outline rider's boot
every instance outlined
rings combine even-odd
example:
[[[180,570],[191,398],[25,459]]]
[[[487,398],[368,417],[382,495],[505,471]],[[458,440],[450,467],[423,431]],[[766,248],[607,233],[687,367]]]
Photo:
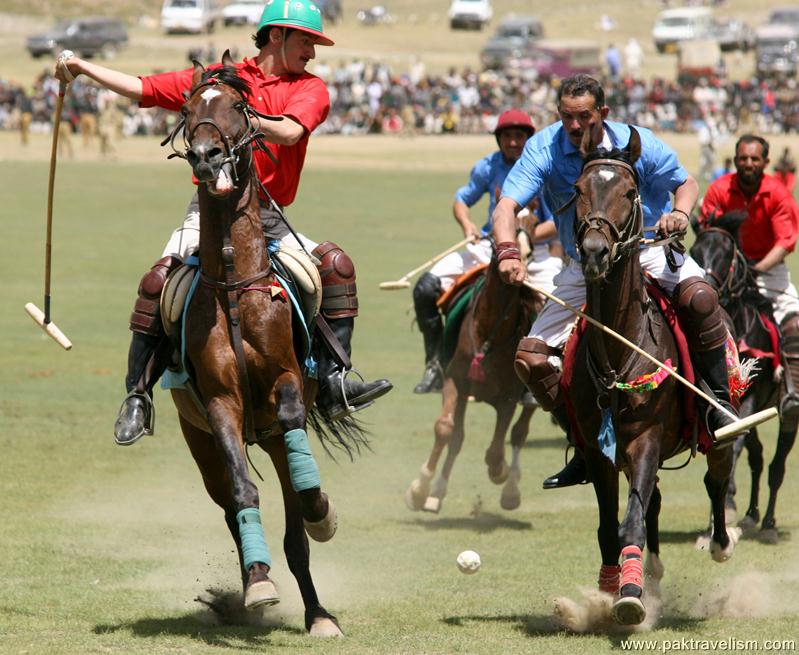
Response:
[[[323,286],[321,312],[341,348],[334,352],[324,343],[317,349],[319,389],[316,400],[317,407],[328,420],[337,420],[372,404],[376,399],[390,391],[394,387],[386,378],[369,382],[345,375],[350,368],[351,342],[354,325],[354,318],[358,313],[358,306],[355,270],[352,260],[339,246],[331,242],[323,242],[312,251],[320,261],[319,270]]]
[[[394,386],[386,379],[380,379],[370,382],[364,381],[352,376],[346,376],[346,370],[329,348],[324,345],[318,350],[318,374],[319,390],[316,401],[317,406],[325,417],[330,420],[337,420],[369,406],[378,398],[389,392]],[[348,358],[351,353],[351,338],[354,326],[354,318],[341,318],[328,321],[331,329],[340,343]]]
[[[738,416],[731,403],[725,345],[729,335],[718,300],[717,292],[703,279],[698,277],[691,277],[676,285],[673,294],[676,308],[687,337],[693,356],[693,360],[698,372],[720,404],[734,416]],[[715,439],[716,430],[735,422],[728,414],[713,406],[708,406],[705,417],[709,434]]]
[[[440,350],[443,333],[442,319],[436,303],[441,291],[441,282],[439,277],[427,272],[420,277],[413,290],[413,297],[417,323],[423,335],[425,352],[425,370],[421,380],[414,388],[414,393],[423,394],[440,390],[443,383],[443,372],[440,362]]]
[[[132,337],[128,358],[128,369],[125,382],[127,394],[120,408],[114,429],[115,441],[118,445],[131,445],[145,435],[153,435],[155,418],[154,406],[152,400],[152,389],[168,365],[171,352],[171,346],[164,332],[160,316],[160,295],[167,277],[181,262],[177,257],[164,257],[158,261],[142,279],[138,291],[138,296],[130,321]]]
[[[783,360],[785,391],[780,404],[780,416],[787,418],[795,418],[799,416],[799,377],[799,314],[790,314],[780,323],[780,328],[783,339]]]
[[[549,358],[561,354],[541,340],[526,336],[520,342],[517,348],[514,366],[517,375],[528,388],[541,408],[551,412],[571,442],[566,409],[560,384],[560,372]],[[543,485],[545,489],[559,488],[586,483],[587,473],[583,456],[579,450],[575,450],[575,454],[561,471],[545,479]]]

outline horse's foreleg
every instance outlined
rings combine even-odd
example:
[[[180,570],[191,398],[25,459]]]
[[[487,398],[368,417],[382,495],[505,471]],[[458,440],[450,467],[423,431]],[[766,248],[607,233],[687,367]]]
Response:
[[[208,403],[208,421],[213,432],[214,452],[202,447],[201,441],[187,437],[187,442],[201,469],[208,489],[206,472],[213,477],[220,478],[227,491],[223,493],[226,520],[239,549],[244,582],[244,603],[246,610],[279,602],[277,591],[268,574],[271,567],[271,557],[265,538],[260,515],[258,490],[250,478],[243,450],[241,417],[229,399],[214,397]],[[216,484],[217,490],[208,492],[214,497],[219,492]],[[209,462],[209,456],[214,456],[216,463]]]
[[[442,391],[442,408],[441,413],[434,426],[434,443],[428,458],[421,468],[419,477],[412,481],[406,493],[406,504],[409,509],[416,511],[423,509],[430,494],[431,484],[434,475],[443,449],[449,443],[454,425],[453,415],[457,399],[457,390],[452,379],[448,376],[444,381]]]
[[[630,487],[624,519],[619,527],[619,536],[622,559],[619,598],[613,605],[612,614],[617,623],[625,625],[636,625],[642,623],[647,613],[641,601],[643,590],[643,557],[642,552],[646,539],[645,517],[655,488],[662,435],[662,428],[658,426],[649,429],[628,444],[625,455],[630,467]]]
[[[484,460],[488,468],[489,479],[495,484],[503,484],[508,476],[508,467],[505,457],[505,437],[510,426],[516,406],[516,398],[511,401],[498,403],[495,407],[496,415],[495,426],[492,439],[485,453]]]
[[[618,562],[621,549],[618,534],[618,474],[613,463],[600,451],[587,448],[584,453],[588,473],[593,485],[598,505],[599,517],[599,524],[597,535],[602,561],[599,576],[599,590],[607,593],[617,594],[619,590],[620,568]]]
[[[523,407],[519,417],[511,429],[511,445],[512,451],[510,468],[507,480],[503,488],[500,500],[501,507],[506,510],[512,510],[519,507],[521,500],[519,484],[521,478],[520,463],[520,454],[529,433],[530,420],[535,410],[535,407]]]
[[[705,486],[711,502],[713,531],[711,536],[710,551],[712,558],[718,562],[724,562],[732,556],[735,543],[740,533],[740,529],[736,527],[727,528],[725,517],[725,500],[730,478],[732,472],[733,456],[730,449],[712,449],[706,456],[708,469],[704,477]]]
[[[767,543],[776,544],[778,540],[778,534],[776,526],[775,512],[777,496],[784,479],[787,457],[793,446],[796,438],[797,426],[794,420],[789,423],[781,422],[776,450],[774,457],[769,467],[768,477],[769,491],[769,501],[761,527],[760,538]]]
[[[759,505],[759,493],[760,481],[764,466],[763,446],[760,441],[757,428],[751,430],[745,435],[744,444],[747,450],[747,459],[750,470],[751,480],[751,484],[749,505],[745,515],[740,524],[741,528],[748,532],[755,529],[760,520]]]
[[[311,575],[309,562],[310,554],[309,544],[305,533],[302,504],[299,493],[293,487],[285,442],[279,439],[270,439],[265,447],[271,459],[279,479],[283,498],[285,517],[285,532],[283,546],[289,568],[296,580],[304,603],[306,628],[313,636],[338,636],[342,635],[337,619],[321,606]]]
[[[465,413],[468,400],[467,396],[456,392],[455,404],[451,418],[452,422],[450,435],[447,445],[447,453],[439,475],[433,481],[431,491],[425,504],[424,510],[436,512],[440,511],[443,499],[446,495],[450,476],[456,459],[462,447],[465,435],[464,428]],[[437,433],[439,428],[437,423],[436,427]]]

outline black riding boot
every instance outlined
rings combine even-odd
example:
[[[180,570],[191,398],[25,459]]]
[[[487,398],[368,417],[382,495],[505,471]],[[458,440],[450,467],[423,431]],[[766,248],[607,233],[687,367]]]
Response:
[[[543,489],[553,489],[566,487],[588,483],[586,464],[582,453],[579,449],[575,448],[573,456],[561,471],[545,479],[543,483]],[[565,405],[562,404],[551,411],[552,415],[557,421],[560,426],[566,433],[570,444],[571,440],[567,414]]]
[[[322,344],[317,353],[319,389],[316,400],[316,405],[325,417],[330,420],[336,420],[369,406],[378,398],[389,392],[394,386],[386,379],[379,379],[369,383],[352,376],[345,376],[344,368],[326,345]],[[351,353],[351,339],[354,326],[354,318],[340,318],[338,319],[327,319],[331,329],[339,341],[348,358]]]
[[[783,338],[783,366],[784,392],[780,405],[780,416],[786,418],[796,418],[799,414],[799,318],[794,314],[784,318],[780,326]]]
[[[152,400],[152,388],[166,368],[164,351],[166,338],[133,331],[128,360],[128,370],[125,381],[126,389],[128,393],[120,408],[114,431],[116,443],[120,445],[131,445],[143,436],[153,434],[154,422],[154,408]]]
[[[441,390],[443,382],[443,373],[440,361],[440,350],[443,334],[443,328],[441,316],[436,303],[441,291],[440,278],[428,272],[421,276],[413,290],[413,297],[417,323],[423,335],[425,352],[425,370],[422,378],[414,389],[414,393],[421,394]]]
[[[694,353],[694,362],[699,374],[708,386],[719,403],[737,417],[737,412],[731,403],[726,356],[726,350],[724,345],[711,350]],[[706,426],[713,439],[717,430],[733,423],[733,419],[715,407],[708,405],[705,415]]]

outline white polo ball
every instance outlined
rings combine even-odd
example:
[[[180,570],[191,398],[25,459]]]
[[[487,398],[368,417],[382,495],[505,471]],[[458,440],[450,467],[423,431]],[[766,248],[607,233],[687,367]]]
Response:
[[[465,574],[474,574],[480,569],[481,561],[479,554],[476,552],[471,550],[467,550],[460,553],[457,557],[456,561],[458,569]]]

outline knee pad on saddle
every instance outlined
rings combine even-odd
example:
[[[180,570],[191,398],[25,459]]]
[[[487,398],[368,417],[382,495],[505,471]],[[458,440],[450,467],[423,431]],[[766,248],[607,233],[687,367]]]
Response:
[[[720,347],[727,341],[728,331],[723,318],[723,313],[718,301],[718,294],[703,278],[695,277],[686,279],[675,287],[673,297],[679,317],[686,329],[686,335],[690,348],[697,352],[704,352]]]
[[[169,273],[181,265],[181,261],[178,257],[168,256],[158,260],[142,278],[138,290],[138,296],[130,320],[130,329],[135,332],[161,337],[164,333],[160,317],[160,303],[161,293]]]
[[[442,292],[441,279],[437,276],[429,272],[425,272],[419,279],[413,289],[413,298],[415,311],[417,319],[420,323],[433,319],[438,321],[439,317],[439,310],[437,306],[437,301]]]
[[[786,357],[792,359],[799,358],[799,314],[793,313],[785,317],[780,324],[780,332],[783,338],[783,349]]]
[[[520,341],[515,355],[514,368],[518,377],[531,391],[541,407],[546,411],[550,411],[562,404],[563,400],[560,385],[560,371],[548,360],[551,355],[561,354],[543,341],[535,338],[525,337]]]
[[[335,243],[328,241],[318,245],[311,253],[320,260],[319,270],[323,288],[323,294],[321,306],[321,312],[327,319],[335,319],[349,317],[354,317],[358,315],[358,305],[355,267],[350,257]]]

